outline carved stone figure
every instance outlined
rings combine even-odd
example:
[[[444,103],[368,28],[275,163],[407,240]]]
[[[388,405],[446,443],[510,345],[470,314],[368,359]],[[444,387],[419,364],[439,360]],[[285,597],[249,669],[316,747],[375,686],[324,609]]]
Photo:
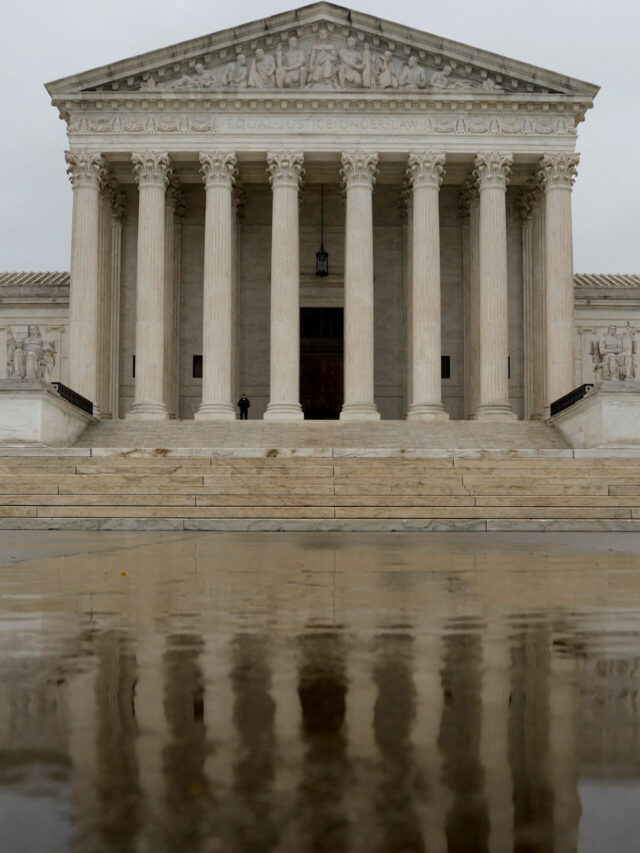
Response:
[[[404,88],[419,89],[427,88],[427,76],[425,71],[418,63],[418,59],[415,55],[411,55],[403,70],[399,81],[399,85]]]
[[[196,80],[200,87],[205,88],[210,88],[217,87],[220,81],[212,71],[205,69],[202,63],[196,63],[195,67],[196,75],[197,75]]]
[[[355,38],[350,36],[347,40],[346,47],[340,50],[339,54],[338,81],[341,88],[369,88],[371,84],[371,61],[369,49],[365,44],[362,55],[357,51]]]
[[[248,85],[253,88],[275,88],[275,76],[276,66],[273,57],[266,55],[263,49],[257,48],[248,76]]]
[[[399,81],[392,68],[392,61],[393,57],[391,51],[388,50],[384,52],[383,56],[378,58],[377,63],[377,75],[376,79],[378,87],[384,89],[397,89],[399,86]]]
[[[198,88],[198,84],[193,77],[187,74],[184,74],[174,80],[162,85],[161,87],[156,84],[156,88],[179,89],[177,90],[186,89],[193,89]]]
[[[47,381],[55,365],[55,349],[53,344],[41,336],[39,325],[31,324],[28,328],[27,336],[18,343],[10,330],[7,336],[7,369],[8,375],[30,382],[37,381]]]
[[[441,90],[449,89],[450,90],[462,90],[470,88],[470,84],[465,81],[456,80],[451,77],[453,69],[450,65],[445,65],[442,71],[437,71],[432,74],[429,82],[432,89]]]
[[[291,36],[288,41],[289,48],[283,52],[280,44],[276,49],[276,83],[279,88],[301,88],[305,86],[307,73],[306,62],[306,56],[304,50],[298,48],[298,40],[295,36]]]
[[[243,53],[237,54],[236,61],[228,63],[222,77],[222,85],[231,88],[246,88],[248,85],[248,79],[249,75],[246,57]]]
[[[485,91],[495,91],[500,92],[504,91],[503,87],[499,85],[493,77],[487,76],[483,81],[481,85],[481,89]]]
[[[633,331],[628,323],[623,333],[619,334],[616,325],[610,325],[605,335],[594,340],[591,345],[591,353],[594,364],[594,370],[597,382],[612,380],[622,381],[628,378],[635,378],[636,373],[635,358],[637,348],[634,329]]]
[[[310,78],[309,85],[312,87],[335,87],[336,75],[337,53],[335,47],[329,43],[327,29],[321,28],[318,34],[318,41],[312,46],[309,59]]]

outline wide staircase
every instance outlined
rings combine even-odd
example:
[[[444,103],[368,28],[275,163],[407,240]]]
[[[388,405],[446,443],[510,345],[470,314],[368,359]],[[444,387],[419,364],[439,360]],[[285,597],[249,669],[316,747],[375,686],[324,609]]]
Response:
[[[580,454],[549,438],[546,447],[441,449],[378,447],[354,448],[335,446],[313,447],[168,447],[160,445],[132,448],[108,444],[105,430],[102,444],[55,449],[0,448],[0,529],[165,530],[393,530],[640,531],[640,458]]]

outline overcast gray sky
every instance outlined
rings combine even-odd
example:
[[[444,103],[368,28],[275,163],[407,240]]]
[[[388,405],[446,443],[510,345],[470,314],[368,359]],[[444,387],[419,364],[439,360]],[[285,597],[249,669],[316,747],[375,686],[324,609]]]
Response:
[[[70,267],[71,191],[66,175],[63,152],[67,145],[65,126],[49,102],[43,83],[80,71],[307,4],[286,0],[14,0],[3,5],[0,51],[3,122],[1,137],[2,203],[0,218],[0,270],[65,270]],[[601,85],[594,108],[579,127],[578,150],[583,157],[574,191],[574,235],[575,267],[578,272],[640,272],[640,157],[640,0],[392,0],[356,0],[353,8]]]

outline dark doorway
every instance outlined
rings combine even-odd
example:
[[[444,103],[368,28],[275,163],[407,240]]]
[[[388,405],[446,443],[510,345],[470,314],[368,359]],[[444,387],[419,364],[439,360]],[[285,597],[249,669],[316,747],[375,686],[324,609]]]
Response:
[[[306,419],[338,419],[343,400],[343,308],[306,308],[301,308],[300,321],[301,342],[300,353],[300,391],[301,403]]]

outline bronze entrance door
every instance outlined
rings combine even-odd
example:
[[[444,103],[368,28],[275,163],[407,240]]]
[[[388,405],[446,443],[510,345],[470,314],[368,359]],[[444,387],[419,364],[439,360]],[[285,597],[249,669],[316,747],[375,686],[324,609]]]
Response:
[[[343,308],[301,308],[300,325],[300,395],[302,408],[306,419],[338,419],[343,400]]]

